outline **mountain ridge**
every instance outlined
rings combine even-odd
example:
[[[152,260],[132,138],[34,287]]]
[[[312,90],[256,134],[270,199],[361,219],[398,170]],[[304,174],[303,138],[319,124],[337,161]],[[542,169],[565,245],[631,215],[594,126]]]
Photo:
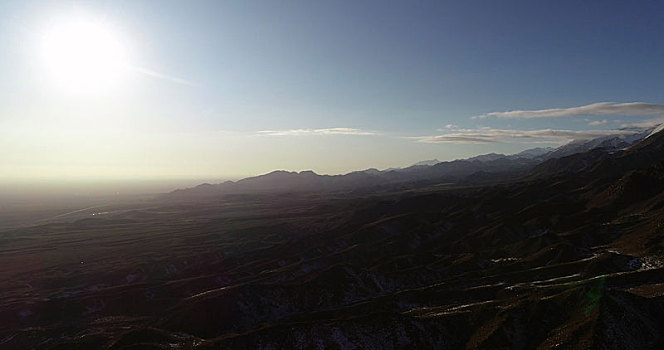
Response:
[[[438,182],[442,183],[457,182],[479,182],[517,176],[532,169],[526,176],[536,176],[545,172],[552,172],[561,158],[597,149],[596,156],[600,156],[607,152],[619,151],[639,141],[649,137],[656,127],[635,131],[631,134],[618,134],[604,136],[589,140],[574,141],[556,148],[537,148],[529,149],[510,155],[493,153],[438,163],[437,159],[419,162],[405,168],[380,170],[376,169],[369,169],[336,175],[318,174],[310,170],[297,172],[293,171],[277,170],[261,175],[249,177],[236,181],[228,181],[218,184],[204,184],[188,189],[179,189],[171,192],[165,197],[186,199],[200,196],[277,191],[330,191],[389,186],[401,184],[413,184],[427,185]],[[595,159],[588,159],[584,161],[577,157],[578,164],[559,165],[568,171],[582,167]]]

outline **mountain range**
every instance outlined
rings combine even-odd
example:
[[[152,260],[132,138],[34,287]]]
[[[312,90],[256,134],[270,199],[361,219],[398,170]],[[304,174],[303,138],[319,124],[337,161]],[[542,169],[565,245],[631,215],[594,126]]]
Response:
[[[630,132],[604,136],[588,140],[576,140],[557,148],[533,148],[511,155],[492,153],[454,161],[440,162],[436,159],[419,162],[405,168],[393,168],[385,170],[370,169],[339,175],[320,175],[310,171],[292,172],[281,170],[258,176],[245,178],[235,182],[229,181],[218,184],[202,184],[194,188],[175,190],[166,197],[179,199],[212,196],[223,194],[252,193],[271,191],[285,192],[357,190],[368,189],[373,190],[393,186],[426,186],[438,183],[478,183],[501,180],[519,176],[538,165],[548,161],[596,149],[600,152],[616,152],[648,137],[657,127]],[[546,165],[537,170],[545,169]]]
[[[0,232],[0,311],[0,348],[73,349],[215,349],[332,348],[355,349],[433,348],[450,349],[659,349],[664,348],[664,132],[656,129],[632,137],[626,135],[572,143],[553,150],[542,149],[521,155],[484,157],[383,171],[364,171],[335,176],[283,171],[216,185],[208,184],[159,196],[147,202],[117,205],[76,213],[76,218]]]

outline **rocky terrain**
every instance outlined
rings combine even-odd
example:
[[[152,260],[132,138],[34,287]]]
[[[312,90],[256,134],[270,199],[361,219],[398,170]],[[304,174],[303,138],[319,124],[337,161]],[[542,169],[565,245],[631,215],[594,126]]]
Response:
[[[659,349],[664,347],[664,137],[663,131],[630,143],[608,142],[612,146],[586,149],[560,157],[519,158],[495,157],[485,161],[461,161],[464,170],[454,174],[454,162],[417,166],[418,177],[395,181],[409,171],[347,175],[364,179],[351,186],[334,185],[314,173],[284,173],[262,177],[262,191],[241,191],[245,186],[258,189],[256,177],[223,186],[205,185],[138,203],[131,207],[97,208],[71,220],[0,231],[0,279],[0,348],[90,349],[342,348],[346,349],[435,348],[585,348]],[[371,183],[365,176],[390,180]],[[509,171],[496,162],[510,162]],[[437,172],[442,166],[449,170],[443,175]]]

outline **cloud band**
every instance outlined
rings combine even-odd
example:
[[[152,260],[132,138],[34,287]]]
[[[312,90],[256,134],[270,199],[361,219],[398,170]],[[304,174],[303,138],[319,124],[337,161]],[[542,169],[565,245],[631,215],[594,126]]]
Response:
[[[664,115],[664,105],[651,103],[637,102],[622,103],[606,102],[601,102],[578,107],[535,110],[518,110],[502,112],[492,112],[474,117],[472,119],[484,119],[492,117],[506,119],[521,119],[544,118],[554,118],[585,115],[632,115],[636,116],[657,115]]]
[[[352,128],[328,128],[324,129],[301,129],[279,130],[270,130],[260,131],[257,133],[261,135],[278,136],[296,136],[319,135],[354,135],[358,136],[369,135],[377,135],[376,132]]]
[[[562,143],[574,140],[589,139],[608,135],[629,134],[634,132],[627,130],[583,130],[579,131],[571,130],[558,130],[550,129],[528,130],[495,129],[489,128],[482,128],[480,129],[458,129],[453,132],[430,136],[413,137],[416,141],[426,143],[444,143],[467,144],[479,144],[505,142],[538,143]]]

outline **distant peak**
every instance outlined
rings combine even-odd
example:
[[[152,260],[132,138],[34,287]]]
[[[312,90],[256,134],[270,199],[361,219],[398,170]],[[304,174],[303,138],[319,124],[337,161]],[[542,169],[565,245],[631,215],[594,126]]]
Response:
[[[554,148],[550,147],[537,147],[535,148],[527,149],[516,154],[514,156],[530,158],[532,158],[544,155],[554,150]]]
[[[434,165],[441,162],[437,159],[432,159],[430,160],[426,160],[415,163],[410,166],[429,166]]]

